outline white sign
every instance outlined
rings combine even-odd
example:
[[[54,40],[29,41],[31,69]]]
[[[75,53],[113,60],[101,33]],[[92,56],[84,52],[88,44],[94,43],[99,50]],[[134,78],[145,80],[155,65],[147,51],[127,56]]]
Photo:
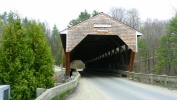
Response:
[[[94,24],[94,27],[99,27],[97,28],[102,27],[107,27],[108,28],[112,26],[109,24]]]
[[[97,32],[108,32],[108,30],[97,30]]]

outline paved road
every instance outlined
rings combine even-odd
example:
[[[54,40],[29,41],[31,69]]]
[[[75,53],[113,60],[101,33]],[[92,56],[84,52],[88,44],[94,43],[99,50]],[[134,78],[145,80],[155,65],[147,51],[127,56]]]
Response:
[[[177,90],[169,90],[169,89],[142,83],[135,82],[127,79],[111,76],[95,75],[84,72],[81,72],[81,80],[82,86],[80,85],[78,85],[76,89],[74,91],[66,100],[177,100]],[[90,89],[89,95],[92,96],[92,99],[86,98],[84,97],[88,95],[87,91],[86,94],[83,94],[88,88],[86,88],[85,89],[84,84],[89,84],[94,88],[90,88],[88,89]],[[104,99],[98,98],[100,96],[98,96],[100,93],[101,95]],[[96,89],[96,93],[94,92],[91,94],[90,92],[92,92],[92,89],[95,91]],[[96,96],[94,95],[95,93],[96,95]],[[86,81],[83,81],[84,80]]]

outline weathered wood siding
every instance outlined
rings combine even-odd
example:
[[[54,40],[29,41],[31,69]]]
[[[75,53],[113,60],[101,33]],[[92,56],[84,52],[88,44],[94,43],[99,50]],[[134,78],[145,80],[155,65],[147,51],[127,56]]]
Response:
[[[66,48],[67,52],[69,52],[78,44],[89,34],[92,35],[116,35],[120,37],[129,47],[131,49],[135,52],[136,52],[136,30],[133,29],[123,24],[103,13],[100,14],[77,25],[72,27],[73,28],[68,29],[67,44]],[[110,27],[94,27],[94,24],[107,24],[112,26]],[[99,32],[96,30],[108,30],[108,32]]]

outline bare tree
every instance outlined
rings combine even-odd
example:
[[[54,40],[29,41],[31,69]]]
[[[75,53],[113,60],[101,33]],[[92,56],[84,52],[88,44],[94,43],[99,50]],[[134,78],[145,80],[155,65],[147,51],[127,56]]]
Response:
[[[143,37],[142,38],[145,43],[146,43],[147,47],[146,57],[144,58],[143,58],[145,62],[144,62],[148,69],[147,68],[148,72],[146,73],[153,73],[155,72],[156,58],[156,51],[158,47],[159,43],[160,40],[159,40],[161,36],[165,33],[165,30],[168,24],[167,25],[168,21],[160,21],[156,19],[152,20],[153,19],[147,19],[143,24],[141,28],[141,32],[143,33]]]
[[[109,12],[110,16],[111,16],[119,21],[123,23],[125,23],[126,19],[126,9],[125,8],[121,8],[120,6],[120,8],[112,7]]]
[[[129,10],[128,10],[126,15],[127,15],[126,19],[128,19],[126,21],[127,25],[128,25],[133,28],[139,30],[140,26],[140,22],[139,13],[137,9],[133,8]]]
[[[140,22],[139,13],[137,9],[133,8],[129,10],[124,9],[126,8],[123,8],[119,7],[121,8],[112,7],[109,12],[110,16],[111,16],[121,22],[126,24],[131,27],[137,30],[139,30],[140,26]]]

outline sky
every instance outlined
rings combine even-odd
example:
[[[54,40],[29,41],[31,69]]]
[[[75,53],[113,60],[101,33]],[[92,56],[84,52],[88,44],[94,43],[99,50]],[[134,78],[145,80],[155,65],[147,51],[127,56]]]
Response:
[[[87,13],[92,13],[93,11],[94,10],[108,14],[111,8],[114,7],[121,7],[127,9],[136,8],[139,12],[141,20],[144,21],[148,18],[163,20],[167,20],[173,17],[174,15],[173,7],[177,7],[177,0],[0,0],[0,15],[4,12],[17,11],[21,17],[26,17],[38,20],[44,22],[48,23],[48,27],[52,28],[55,23],[58,28],[60,32],[61,31],[65,29],[70,21],[70,20],[75,19],[79,16],[80,12],[84,11],[85,9],[89,12]]]

